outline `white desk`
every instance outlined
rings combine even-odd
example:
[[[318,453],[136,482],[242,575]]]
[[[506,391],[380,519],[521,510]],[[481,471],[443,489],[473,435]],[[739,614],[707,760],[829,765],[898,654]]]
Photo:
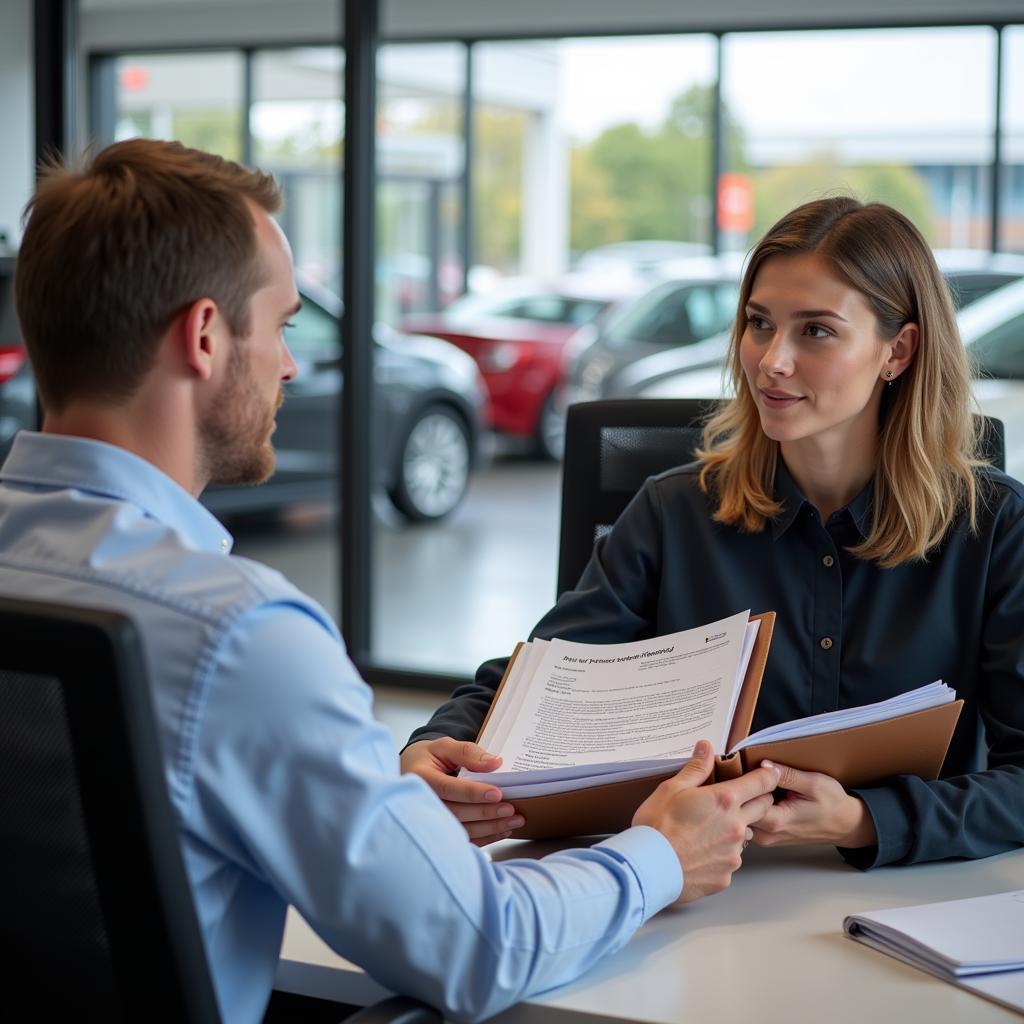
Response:
[[[860,872],[846,866],[833,850],[774,851],[750,847],[730,889],[689,906],[671,908],[654,917],[620,952],[603,960],[579,980],[513,1008],[493,1020],[502,1024],[597,1024],[625,1019],[650,1024],[724,1024],[746,1020],[767,1024],[883,1024],[896,1020],[911,1022],[1022,1022],[1020,1016],[843,937],[842,920],[847,913],[973,896],[1024,888],[1024,851],[975,862],[955,862]],[[276,988],[357,1004],[365,1004],[387,994],[358,969],[329,950],[292,911],[287,922]],[[545,844],[505,844],[496,857],[547,852]]]

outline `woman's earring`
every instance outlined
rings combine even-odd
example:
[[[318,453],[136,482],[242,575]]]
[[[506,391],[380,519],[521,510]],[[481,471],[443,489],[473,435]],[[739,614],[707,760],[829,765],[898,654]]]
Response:
[[[885,377],[887,381],[887,386],[891,387],[893,383],[893,371],[890,369],[885,371]]]

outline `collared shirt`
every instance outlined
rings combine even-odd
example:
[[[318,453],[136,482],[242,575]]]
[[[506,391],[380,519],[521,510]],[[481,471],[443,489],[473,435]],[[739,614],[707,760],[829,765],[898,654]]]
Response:
[[[390,735],[372,717],[371,692],[358,676],[328,615],[274,570],[230,554],[231,537],[197,501],[151,464],[120,448],[80,438],[20,433],[0,473],[0,592],[124,611],[139,627],[153,693],[170,794],[180,827],[183,853],[224,1020],[254,1024],[261,1020],[278,959],[286,906],[293,903],[329,945],[395,991],[418,996],[462,1019],[487,1017],[519,999],[569,980],[624,943],[640,924],[679,895],[682,881],[678,860],[665,838],[651,828],[634,828],[590,849],[568,851],[537,861],[490,862],[418,776],[401,776]]]
[[[780,458],[774,491],[784,510],[759,533],[746,533],[713,520],[713,501],[698,488],[696,465],[672,470],[648,481],[609,533],[600,539],[576,589],[564,594],[531,635],[597,643],[628,641],[689,629],[746,609],[778,613],[752,729],[810,715],[875,702],[941,678],[966,701],[938,782],[903,775],[855,792],[865,801],[878,833],[878,847],[842,852],[857,867],[993,854],[1024,844],[1024,485],[994,470],[982,474],[984,502],[975,536],[962,516],[929,559],[886,569],[848,553],[870,531],[872,486],[824,521],[800,492]],[[459,738],[475,738],[505,667],[504,659],[483,664],[474,682],[461,687],[412,740],[447,734]]]

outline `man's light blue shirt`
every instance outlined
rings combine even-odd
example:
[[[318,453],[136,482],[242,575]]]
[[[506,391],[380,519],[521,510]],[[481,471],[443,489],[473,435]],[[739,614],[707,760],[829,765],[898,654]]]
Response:
[[[537,861],[490,862],[420,778],[401,774],[390,734],[372,718],[372,695],[353,666],[327,613],[274,570],[230,554],[232,540],[221,524],[195,499],[152,464],[120,448],[81,438],[21,433],[0,472],[0,592],[125,611],[139,626],[148,665],[171,798],[180,824],[183,853],[225,1022],[260,1022],[275,973],[287,904],[293,904],[329,945],[393,990],[418,996],[461,1019],[482,1019],[529,995],[566,982],[627,940],[637,927],[680,894],[680,865],[666,840],[652,828],[635,828],[587,849],[565,851]]]

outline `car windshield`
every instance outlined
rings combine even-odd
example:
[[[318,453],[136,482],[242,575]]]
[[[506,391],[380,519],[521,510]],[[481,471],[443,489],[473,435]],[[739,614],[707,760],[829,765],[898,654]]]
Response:
[[[623,307],[609,319],[605,331],[606,338],[611,345],[622,345],[635,341],[653,342],[662,344],[687,345],[728,329],[735,314],[739,286],[732,282],[710,281],[685,282],[670,282],[660,285]]]
[[[958,311],[1007,284],[1019,279],[1021,275],[1010,272],[973,272],[957,273],[953,272],[946,275],[954,306]]]
[[[302,294],[302,306],[291,318],[291,325],[286,329],[285,340],[293,356],[301,361],[316,361],[337,357],[339,349],[338,321],[307,294]]]
[[[981,377],[1024,379],[1024,311],[977,338],[968,348],[973,362],[975,374]]]
[[[446,311],[446,319],[455,324],[468,324],[476,320],[494,317],[582,325],[596,318],[608,303],[599,299],[570,297],[551,292],[510,296],[478,295],[470,294],[454,302]]]

